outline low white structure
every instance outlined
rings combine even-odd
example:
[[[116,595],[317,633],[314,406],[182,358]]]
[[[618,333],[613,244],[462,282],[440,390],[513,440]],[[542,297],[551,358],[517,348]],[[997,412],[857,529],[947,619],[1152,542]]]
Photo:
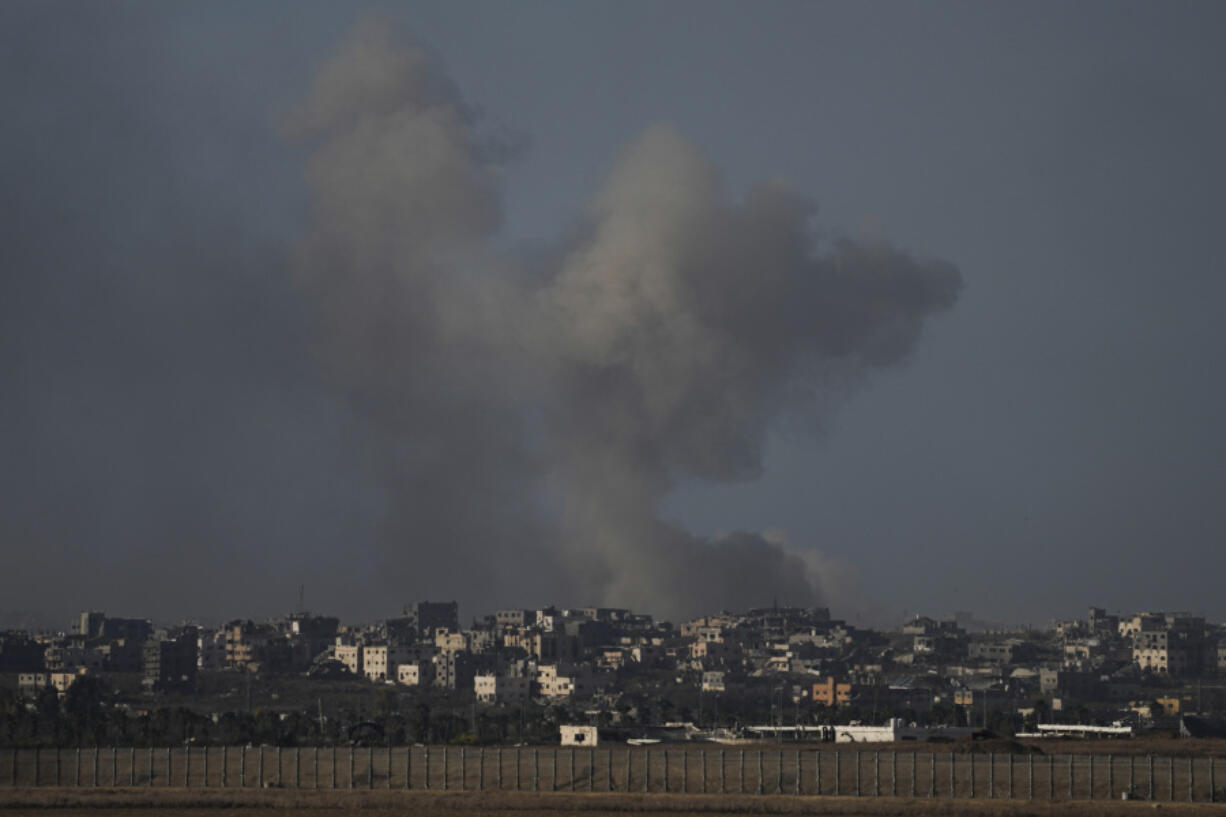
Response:
[[[1019,733],[1017,737],[1033,738],[1050,737],[1131,737],[1135,734],[1133,727],[1125,725],[1103,726],[1068,724],[1038,724],[1036,733]]]
[[[862,725],[858,724],[827,726],[750,726],[744,730],[750,734],[765,737],[780,735],[790,735],[803,739],[842,743],[887,743],[899,741],[924,741],[934,739],[956,739],[972,734],[974,729],[966,727],[928,727],[907,725],[900,719],[892,719],[884,725]]]
[[[560,729],[561,739],[560,744],[564,746],[595,746],[598,742],[598,730],[596,726],[562,725]]]

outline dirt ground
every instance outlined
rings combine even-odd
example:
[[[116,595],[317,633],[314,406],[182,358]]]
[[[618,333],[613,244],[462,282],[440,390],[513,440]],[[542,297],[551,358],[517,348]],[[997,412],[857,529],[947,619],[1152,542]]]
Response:
[[[191,791],[177,788],[157,791],[122,789],[20,789],[0,791],[0,814],[48,817],[98,817],[100,812],[117,817],[164,815],[171,817],[197,817],[223,809],[227,817],[269,817],[289,813],[303,817],[323,817],[360,810],[376,810],[389,815],[438,815],[448,817],[471,817],[488,814],[516,817],[529,814],[568,815],[591,817],[633,814],[645,817],[670,817],[763,814],[790,815],[880,815],[970,817],[1072,817],[1078,815],[1149,814],[1156,810],[1171,817],[1188,817],[1226,814],[1224,805],[1121,802],[1034,803],[991,801],[936,801],[919,798],[792,797],[717,795],[667,795],[476,792],[441,793],[368,791],[342,792],[250,791]]]

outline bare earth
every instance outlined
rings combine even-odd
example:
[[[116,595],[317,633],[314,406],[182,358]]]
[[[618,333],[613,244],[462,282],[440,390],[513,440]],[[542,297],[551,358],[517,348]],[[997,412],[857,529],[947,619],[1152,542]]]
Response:
[[[87,789],[22,788],[0,791],[0,811],[13,815],[30,814],[45,817],[82,817],[99,814],[197,816],[224,809],[227,817],[266,817],[287,812],[306,817],[373,809],[393,815],[442,815],[464,817],[487,814],[506,815],[545,814],[590,817],[626,814],[653,816],[773,814],[786,815],[890,815],[970,817],[977,815],[1069,815],[1148,814],[1157,810],[1173,817],[1226,814],[1226,805],[1131,802],[1028,803],[1023,801],[958,801],[884,797],[880,798],[597,793],[429,792],[346,791],[342,792],[248,791],[205,792],[172,788],[153,791],[116,788]]]

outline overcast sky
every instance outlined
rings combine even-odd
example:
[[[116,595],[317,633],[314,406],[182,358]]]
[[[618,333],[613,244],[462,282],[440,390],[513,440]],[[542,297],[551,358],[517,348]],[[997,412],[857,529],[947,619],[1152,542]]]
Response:
[[[550,449],[550,420],[566,419],[553,445],[591,444],[590,406],[564,397],[582,360],[535,351],[510,363],[449,333],[444,357],[417,350],[445,342],[433,331],[387,365],[430,371],[411,390],[347,382],[367,357],[344,322],[315,281],[310,253],[327,256],[329,286],[365,274],[365,244],[320,222],[345,192],[327,184],[333,123],[306,140],[294,134],[294,116],[330,115],[325,68],[361,58],[350,32],[364,20],[399,32],[428,55],[443,98],[482,139],[464,158],[482,171],[472,198],[492,219],[464,210],[438,229],[464,233],[462,253],[510,276],[546,276],[545,293],[575,308],[576,255],[605,259],[621,182],[694,161],[695,185],[722,184],[715,223],[749,223],[759,181],[814,202],[815,255],[838,256],[838,240],[893,247],[908,298],[900,353],[817,395],[830,405],[798,417],[775,399],[792,368],[754,392],[749,468],[720,469],[668,436],[648,467],[611,466],[633,484],[661,477],[642,505],[644,530],[715,548],[757,531],[745,552],[814,559],[813,598],[863,623],[965,610],[991,621],[1042,623],[1099,604],[1115,610],[1182,609],[1224,618],[1226,460],[1221,196],[1226,187],[1226,8],[1220,3],[702,3],[636,3],[2,3],[0,18],[0,625],[62,623],[79,608],[172,620],[271,615],[294,608],[304,584],[307,607],[359,620],[389,615],[416,598],[459,598],[465,618],[507,604],[581,603],[588,587],[627,588],[602,549],[571,548],[574,530],[522,523],[524,505],[546,520],[568,501],[555,481],[591,479]],[[432,444],[465,458],[441,480],[418,468]],[[765,571],[744,602],[791,598]],[[581,347],[586,336],[559,329],[527,342]],[[960,273],[961,291],[941,290],[945,268]],[[459,413],[480,434],[439,425]],[[359,129],[371,114],[355,107],[344,121]],[[341,108],[362,102],[340,86]],[[798,326],[786,343],[813,340]],[[477,502],[454,489],[475,483]],[[579,566],[551,567],[560,552]]]

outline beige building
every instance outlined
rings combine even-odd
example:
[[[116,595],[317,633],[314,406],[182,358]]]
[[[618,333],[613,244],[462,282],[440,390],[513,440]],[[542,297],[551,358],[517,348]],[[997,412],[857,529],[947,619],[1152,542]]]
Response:
[[[542,696],[549,698],[586,698],[595,693],[598,678],[585,668],[575,667],[560,667],[556,665],[544,665],[538,668],[537,682]]]
[[[337,660],[341,662],[352,674],[357,675],[363,674],[363,645],[359,644],[345,644],[337,643],[334,648],[334,654]]]
[[[441,652],[467,652],[469,649],[468,639],[463,632],[454,632],[441,629],[436,632],[434,643],[437,650]]]
[[[567,746],[596,746],[598,742],[598,730],[596,726],[573,725],[560,725],[560,745]]]
[[[397,664],[396,679],[398,684],[409,686],[427,686],[433,681],[433,663],[429,660],[417,660]]]
[[[512,677],[493,674],[486,674],[474,676],[474,690],[477,700],[486,703],[492,703],[513,702],[527,700],[530,693],[530,680],[525,677]]]
[[[24,697],[32,697],[37,695],[42,689],[50,684],[49,674],[45,672],[18,673],[18,692]]]

